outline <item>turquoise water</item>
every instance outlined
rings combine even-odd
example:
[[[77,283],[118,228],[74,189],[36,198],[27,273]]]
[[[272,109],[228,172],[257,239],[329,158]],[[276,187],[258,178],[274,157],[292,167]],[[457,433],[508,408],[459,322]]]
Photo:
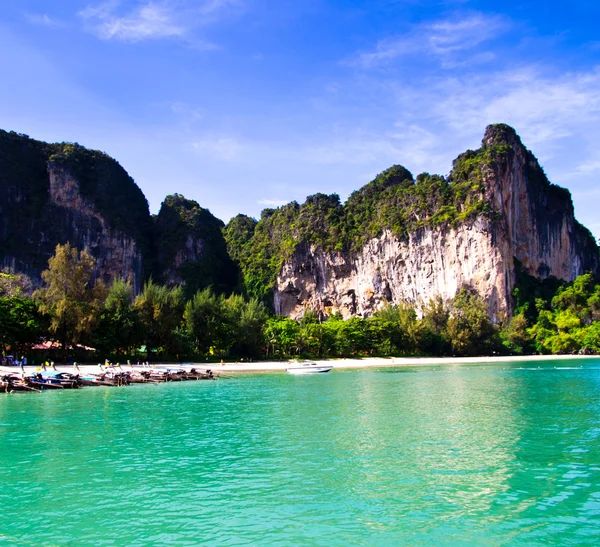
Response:
[[[327,374],[301,377],[278,373],[244,376],[212,382],[196,382],[0,396],[0,545],[57,546],[239,545],[364,546],[473,546],[600,545],[600,359],[596,360],[532,363],[336,371]]]

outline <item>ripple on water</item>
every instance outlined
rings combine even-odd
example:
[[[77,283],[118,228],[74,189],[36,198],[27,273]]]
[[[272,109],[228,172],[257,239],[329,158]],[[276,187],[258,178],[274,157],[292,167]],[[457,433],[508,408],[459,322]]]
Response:
[[[40,397],[0,397],[0,503],[6,525],[1,529],[0,544],[145,546],[150,545],[444,545],[479,546],[592,545],[600,543],[599,366],[540,366],[428,367],[405,370],[355,370],[302,379],[280,374],[248,376],[226,381],[48,393]]]

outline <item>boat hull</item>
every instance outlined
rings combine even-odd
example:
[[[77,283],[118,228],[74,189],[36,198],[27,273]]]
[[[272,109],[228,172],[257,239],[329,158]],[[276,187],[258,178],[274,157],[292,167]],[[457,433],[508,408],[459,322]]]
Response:
[[[301,365],[288,367],[286,370],[289,373],[295,375],[315,374],[322,373],[326,373],[332,370],[333,366],[331,365],[324,365],[308,364],[306,365]]]

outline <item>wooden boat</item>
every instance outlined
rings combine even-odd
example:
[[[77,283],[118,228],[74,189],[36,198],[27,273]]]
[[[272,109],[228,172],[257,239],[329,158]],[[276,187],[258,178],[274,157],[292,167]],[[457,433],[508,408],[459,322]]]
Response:
[[[103,375],[93,375],[89,374],[85,376],[78,376],[82,386],[90,386],[92,387],[97,386],[116,386],[115,381],[111,379],[107,380]]]
[[[299,362],[293,364],[286,368],[286,371],[291,374],[297,375],[306,374],[322,373],[326,373],[332,370],[333,366],[331,365],[320,365],[314,362]]]
[[[41,374],[38,373],[31,376],[25,377],[24,380],[27,384],[29,386],[39,390],[65,389],[63,388],[65,387],[58,382],[52,382],[47,379],[43,378]]]
[[[211,369],[207,369],[203,371],[198,370],[193,367],[190,371],[185,373],[185,378],[189,380],[216,380],[216,376]]]
[[[31,386],[20,376],[16,374],[10,374],[0,377],[0,392],[10,393],[18,391],[35,391],[39,392],[40,390],[35,388]]]
[[[38,380],[41,380],[47,384],[58,385],[62,386],[65,389],[75,389],[81,387],[81,383],[78,375],[75,375],[67,372],[55,371],[43,371],[37,375]]]
[[[110,371],[105,371],[102,377],[103,381],[110,382],[114,386],[122,386],[131,384],[130,374],[126,372],[117,372],[113,370],[108,370]]]
[[[159,383],[164,380],[155,379],[151,377],[150,371],[142,370],[143,371],[133,370],[129,374],[129,379],[131,383]]]

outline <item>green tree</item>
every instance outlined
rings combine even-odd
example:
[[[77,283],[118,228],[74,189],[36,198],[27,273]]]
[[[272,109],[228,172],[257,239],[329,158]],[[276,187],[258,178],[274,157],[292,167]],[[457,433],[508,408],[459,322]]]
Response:
[[[187,331],[193,339],[195,346],[197,352],[204,354],[208,354],[212,349],[218,348],[219,352],[226,352],[227,338],[227,327],[223,299],[216,296],[209,287],[196,293],[191,300],[186,303],[184,314],[184,320]]]
[[[452,347],[446,336],[447,332],[447,327],[450,316],[450,310],[444,301],[442,297],[438,295],[427,302],[422,309],[422,318],[419,324],[419,341],[418,346],[421,353],[432,355],[448,355],[452,352]]]
[[[108,291],[99,323],[94,334],[94,345],[97,349],[109,354],[124,355],[131,354],[135,348],[143,343],[142,328],[139,311],[133,307],[133,291],[131,283],[120,278],[115,278]]]
[[[286,357],[298,354],[299,347],[300,327],[297,321],[285,317],[275,316],[268,319],[265,325],[265,339],[268,346],[268,350],[267,354],[273,357]]]
[[[264,327],[268,318],[268,313],[265,305],[256,298],[252,298],[244,304],[240,310],[240,314],[237,318],[237,326],[233,349],[238,355],[246,355],[252,357],[258,357],[263,349],[265,344],[264,334],[263,336]]]
[[[93,279],[94,265],[94,259],[85,251],[79,251],[68,243],[64,245],[57,245],[55,253],[49,260],[49,268],[42,272],[44,287],[35,291],[33,296],[41,312],[49,316],[50,320],[49,330],[58,336],[64,352],[68,346],[77,344],[84,336],[89,335],[96,324],[105,298],[106,290],[102,282],[98,280],[94,283]]]
[[[16,355],[23,353],[26,345],[36,342],[42,334],[42,322],[36,305],[32,299],[19,297],[0,297],[0,351],[4,354],[8,352],[9,348],[12,353]]]
[[[503,345],[510,353],[514,353],[520,355],[526,353],[531,342],[531,337],[528,331],[528,322],[524,313],[519,313],[511,318],[504,328],[500,331],[500,336]]]
[[[142,323],[148,358],[155,352],[164,356],[175,356],[180,355],[183,349],[180,344],[181,338],[180,328],[183,323],[183,315],[185,304],[182,287],[169,288],[155,283],[151,280],[144,285],[143,291],[134,300],[133,308],[138,312]]]
[[[29,278],[21,274],[14,274],[4,271],[0,273],[0,297],[5,297],[9,298],[14,297],[23,297],[31,294],[31,282]]]
[[[389,333],[389,339],[385,345],[390,348],[386,352],[388,355],[392,353],[399,352],[406,354],[412,354],[416,352],[420,336],[420,327],[416,312],[413,306],[406,302],[402,302],[397,305],[387,304],[373,315],[390,324],[387,329]]]
[[[600,322],[596,322],[591,325],[586,330],[583,337],[582,344],[583,348],[590,351],[600,355]]]
[[[455,354],[469,356],[492,353],[494,345],[493,340],[496,330],[488,315],[486,304],[474,290],[468,289],[461,289],[452,301],[451,311],[446,328],[446,334]]]

